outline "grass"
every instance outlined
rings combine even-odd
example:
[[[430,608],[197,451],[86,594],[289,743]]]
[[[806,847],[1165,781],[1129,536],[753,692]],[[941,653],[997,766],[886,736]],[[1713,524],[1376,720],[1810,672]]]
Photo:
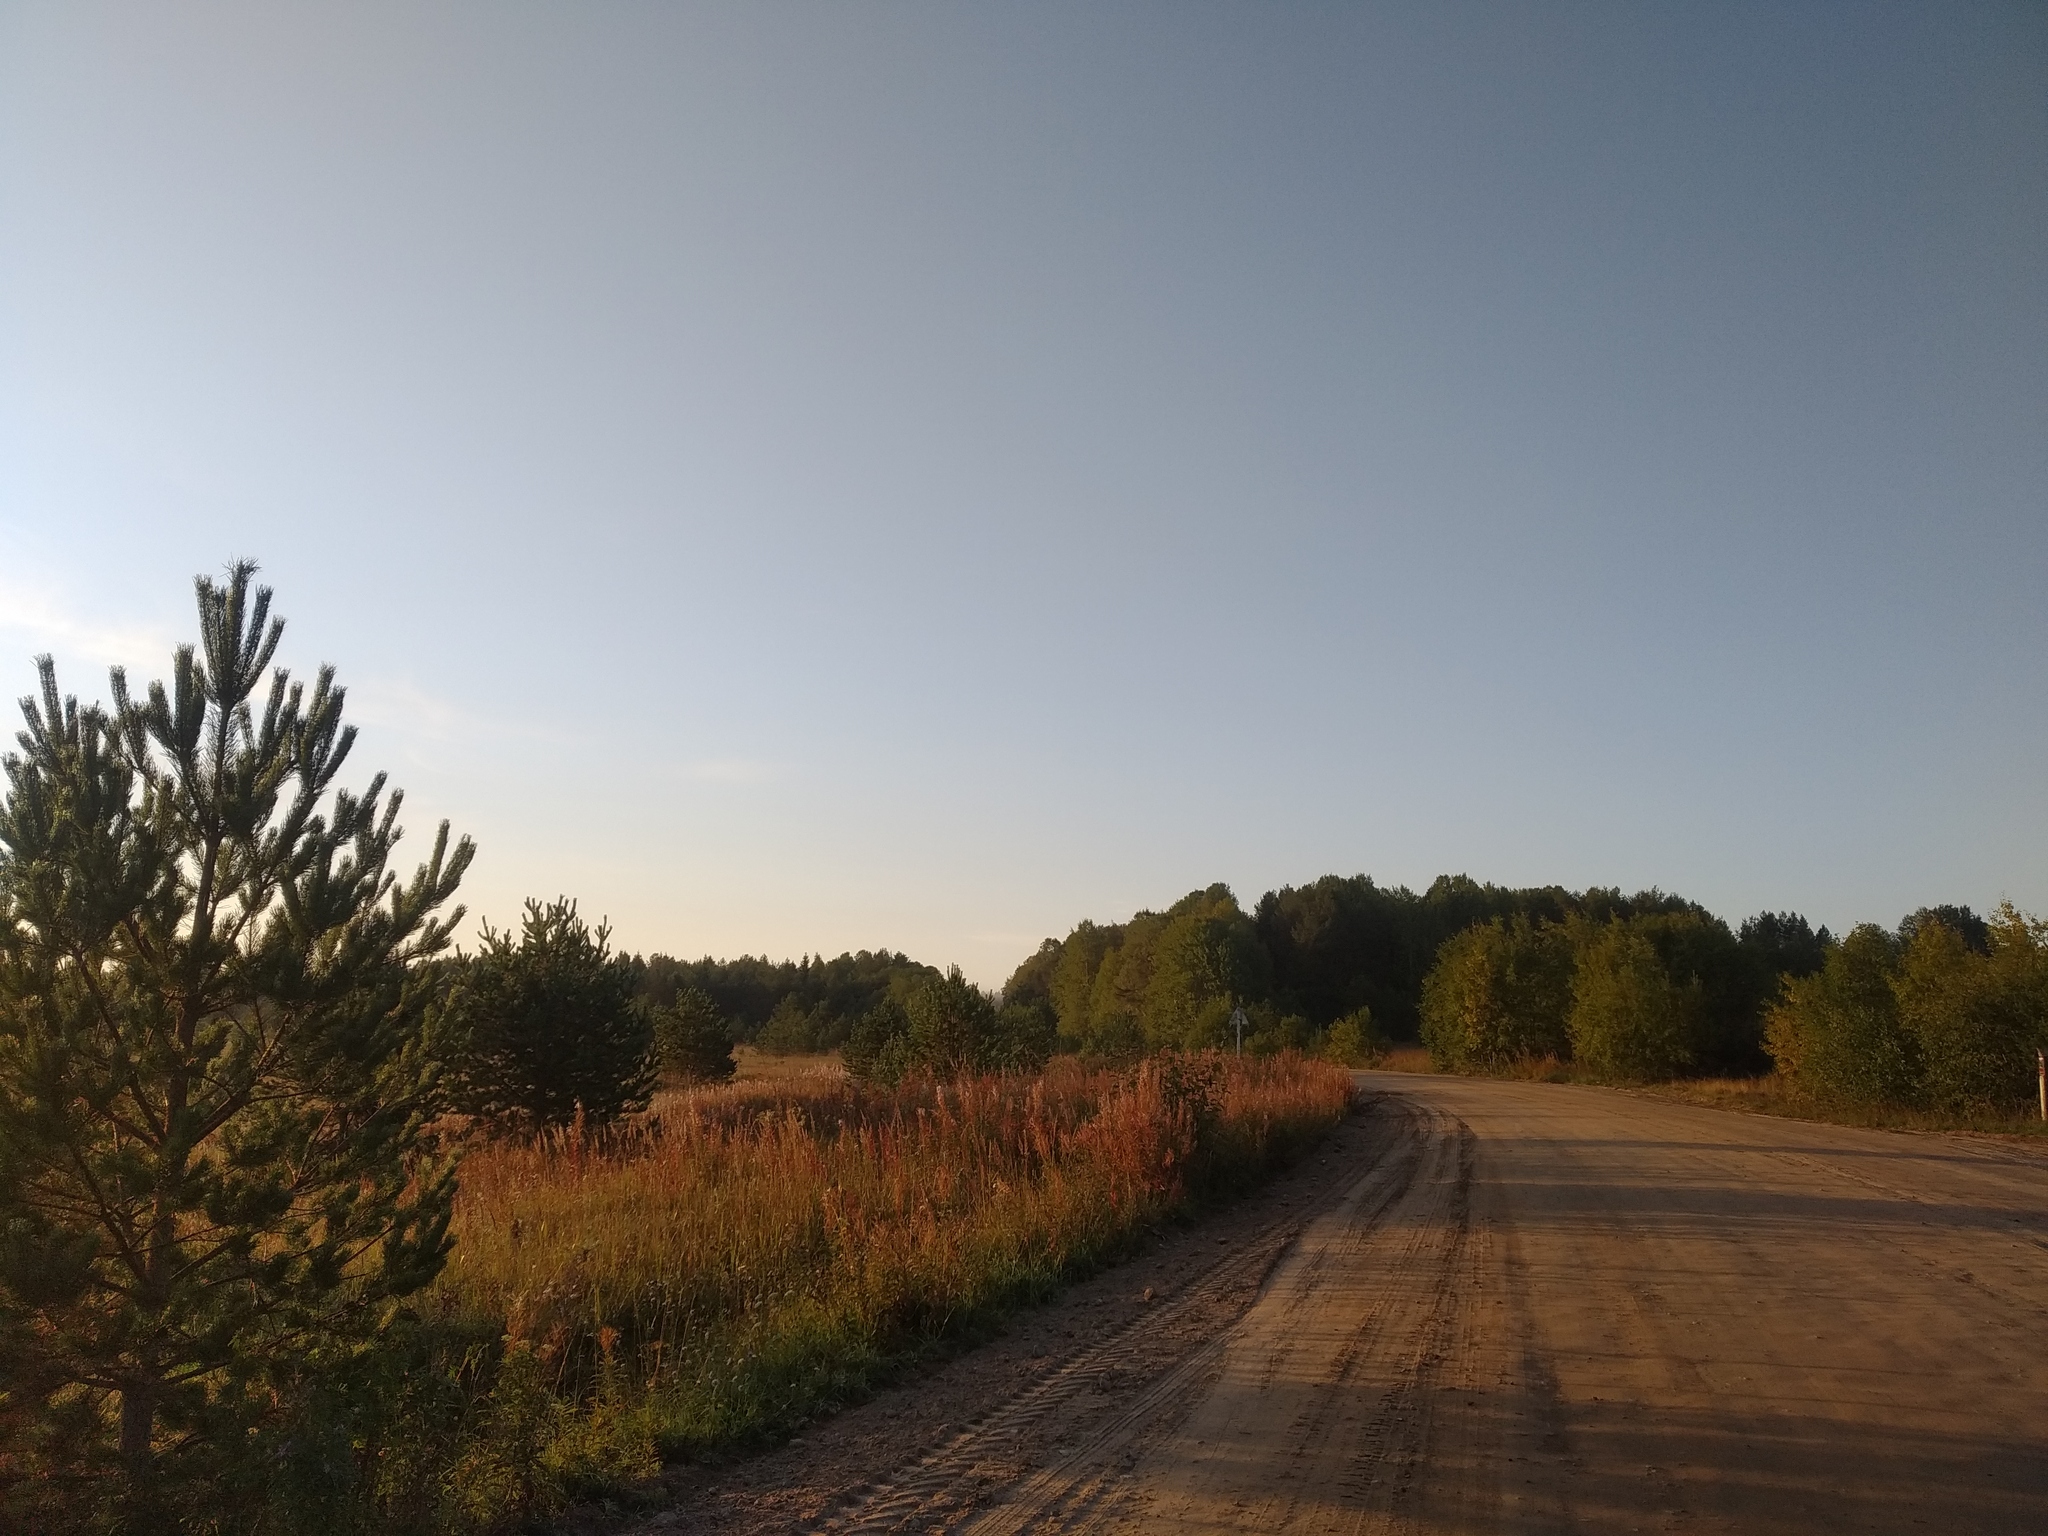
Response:
[[[599,1137],[576,1131],[475,1150],[463,1165],[453,1253],[431,1308],[457,1336],[505,1340],[467,1475],[477,1530],[650,1476],[663,1458],[708,1456],[786,1434],[820,1410],[857,1397],[929,1351],[982,1332],[1006,1312],[1136,1248],[1153,1230],[1195,1204],[1253,1182],[1314,1144],[1346,1111],[1352,1089],[1344,1068],[1292,1056],[1166,1058],[1116,1070],[1058,1060],[1044,1075],[925,1081],[882,1092],[816,1071],[662,1095],[646,1122]]]
[[[1692,1104],[1840,1125],[1907,1131],[1986,1134],[2048,1140],[2048,1127],[2036,1115],[1987,1113],[1959,1115],[1891,1106],[1865,1106],[1825,1100],[1803,1092],[1778,1073],[1756,1077],[1687,1079],[1637,1086],[1636,1091]]]
[[[739,1081],[770,1080],[823,1076],[844,1076],[844,1070],[838,1052],[780,1055],[763,1051],[750,1044],[743,1043],[734,1047],[735,1077]]]

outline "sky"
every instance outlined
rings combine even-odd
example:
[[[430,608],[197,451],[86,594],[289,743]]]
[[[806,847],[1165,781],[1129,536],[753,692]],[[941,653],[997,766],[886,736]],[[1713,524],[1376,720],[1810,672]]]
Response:
[[[1286,5],[0,4],[0,683],[27,694],[43,651],[81,698],[104,698],[110,663],[150,678],[195,631],[191,579],[253,557],[288,621],[281,661],[337,667],[359,726],[354,778],[390,771],[420,852],[443,817],[479,844],[463,897],[501,927],[529,896],[572,895],[631,951],[778,957],[887,946],[995,985],[1043,938],[1226,880],[1243,900],[1328,873],[1675,889],[1731,919],[1772,908],[1842,928],[1942,901],[2048,910],[2048,16],[2041,5]]]

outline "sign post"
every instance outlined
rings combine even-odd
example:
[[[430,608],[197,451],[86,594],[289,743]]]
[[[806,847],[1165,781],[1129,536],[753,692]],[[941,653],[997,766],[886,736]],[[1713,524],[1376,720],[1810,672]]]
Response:
[[[2037,1080],[2041,1118],[2044,1123],[2048,1123],[2048,1051],[2037,1050]]]

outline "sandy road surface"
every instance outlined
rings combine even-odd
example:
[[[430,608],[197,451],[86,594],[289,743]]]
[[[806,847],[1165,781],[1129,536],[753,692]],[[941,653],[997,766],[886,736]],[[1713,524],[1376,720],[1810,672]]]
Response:
[[[1375,1100],[1320,1190],[1262,1260],[1263,1283],[1238,1285],[1243,1301],[1192,1331],[1164,1310],[1043,1373],[916,1461],[850,1489],[804,1522],[810,1530],[1199,1532],[2048,1531],[2048,1161],[2030,1150],[1984,1140],[1865,1132],[1713,1111],[1587,1088],[1366,1074]],[[1197,1277],[1174,1307],[1202,1307],[1206,1283]]]

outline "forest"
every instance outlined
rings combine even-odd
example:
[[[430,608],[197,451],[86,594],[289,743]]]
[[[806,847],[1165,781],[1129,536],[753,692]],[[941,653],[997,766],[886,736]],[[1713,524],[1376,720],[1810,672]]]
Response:
[[[1563,1051],[1564,1036],[1542,1031],[1540,998],[1519,995],[1499,1005],[1510,1020],[1481,1042],[1460,1045],[1429,1023],[1431,1002],[1473,946],[1502,941],[1621,928],[1660,936],[1660,960],[1705,998],[1696,1066],[1725,1072],[1763,1069],[1763,1012],[1783,976],[1816,970],[1833,939],[1796,914],[1760,913],[1735,931],[1696,903],[1654,890],[1629,896],[1611,889],[1509,888],[1446,874],[1420,894],[1361,876],[1332,876],[1265,894],[1248,915],[1222,884],[1189,894],[1162,912],[1141,912],[1121,924],[1080,923],[1063,939],[1048,939],[1016,969],[1003,990],[1006,999],[1041,1002],[1055,1013],[1062,1048],[1095,1053],[1220,1045],[1225,1022],[1240,1003],[1254,1022],[1252,1049],[1306,1048],[1342,1020],[1357,1020],[1379,1041],[1442,1043],[1441,1064],[1453,1069]],[[1509,967],[1533,979],[1537,947]]]
[[[0,1526],[48,1532],[513,1532],[570,1503],[639,1487],[670,1457],[721,1456],[776,1438],[1299,1157],[1354,1106],[1353,1068],[1414,1040],[1444,1072],[1515,1072],[1546,1064],[1604,1083],[1771,1072],[1817,1107],[1896,1105],[1935,1115],[2014,1115],[2048,1039],[2048,927],[2012,907],[1933,906],[1837,937],[1794,913],[1763,911],[1732,927],[1697,903],[1667,893],[1501,887],[1446,875],[1420,894],[1352,875],[1266,893],[1248,913],[1225,884],[1042,942],[996,992],[888,949],[786,962],[627,955],[567,897],[528,900],[518,922],[459,945],[458,889],[475,850],[443,824],[410,874],[395,866],[402,798],[380,773],[343,785],[355,738],[332,668],[301,680],[270,664],[283,628],[247,563],[196,584],[202,638],[143,690],[113,671],[110,706],[79,704],[44,657],[0,797]],[[782,1081],[733,1081],[736,1039],[772,1052],[838,1054],[832,1070]]]
[[[1246,1049],[1326,1051],[1352,1061],[1386,1043],[1421,1042],[1437,1070],[1486,1073],[1556,1063],[1589,1080],[1643,1083],[1683,1077],[1776,1077],[1812,1105],[1890,1106],[1951,1115],[2012,1116],[2033,1099],[2038,1051],[2048,1047],[2048,926],[2004,903],[1987,918],[1964,904],[1925,905],[1890,927],[1862,923],[1840,939],[1796,912],[1760,911],[1733,927],[1698,903],[1656,890],[1509,888],[1443,875],[1422,892],[1336,875],[1265,894],[1250,914],[1219,884],[1117,923],[1081,922],[1022,961],[1003,988],[1004,1002],[1049,1010],[1060,1050],[1107,1057],[1232,1044],[1227,1022],[1241,1006],[1251,1023]]]

